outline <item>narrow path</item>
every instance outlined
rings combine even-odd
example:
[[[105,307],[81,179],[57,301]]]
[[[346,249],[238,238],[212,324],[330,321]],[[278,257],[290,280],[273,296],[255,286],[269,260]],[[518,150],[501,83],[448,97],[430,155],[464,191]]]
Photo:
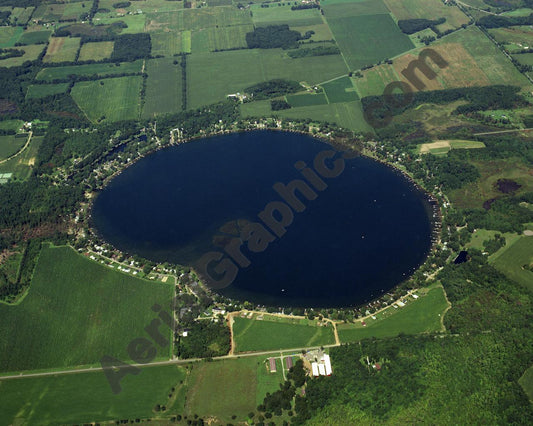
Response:
[[[32,131],[29,131],[29,134],[28,139],[25,145],[18,151],[16,153],[5,159],[0,161],[0,164],[2,164],[16,157],[22,153],[29,145],[32,137]]]
[[[489,135],[494,134],[498,134],[509,133],[527,131],[525,132],[532,131],[533,129],[533,128],[527,128],[523,129],[518,129],[506,130],[489,132],[475,133],[472,135],[476,136]]]
[[[468,8],[474,9],[479,11],[485,13],[496,16],[500,15],[499,14],[484,10],[480,8],[464,3],[458,0],[455,0],[456,3]]]

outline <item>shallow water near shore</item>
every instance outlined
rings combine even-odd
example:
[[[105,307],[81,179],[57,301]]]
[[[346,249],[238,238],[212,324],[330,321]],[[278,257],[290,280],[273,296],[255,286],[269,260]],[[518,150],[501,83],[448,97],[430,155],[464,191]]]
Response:
[[[389,290],[409,276],[425,258],[431,245],[431,224],[426,196],[397,170],[365,157],[342,159],[344,170],[336,177],[327,178],[316,173],[328,187],[319,190],[295,168],[295,162],[302,161],[313,171],[315,159],[320,152],[334,150],[330,145],[306,135],[273,131],[256,131],[206,138],[160,150],[145,157],[114,178],[95,200],[92,213],[93,226],[103,239],[129,254],[137,254],[154,261],[193,264],[204,254],[211,251],[218,252],[237,266],[238,272],[231,285],[217,291],[226,296],[255,303],[282,306],[344,307],[366,302]],[[304,181],[317,196],[310,200],[296,190],[305,209],[301,212],[293,211],[294,218],[279,238],[257,215],[271,202],[287,202],[272,188],[275,183],[288,184],[296,179]],[[274,238],[262,252],[251,252],[244,242],[240,251],[250,264],[244,267],[224,252],[224,246],[233,238],[239,238],[244,227],[251,222],[260,223]],[[325,163],[331,168],[334,164],[329,160]]]

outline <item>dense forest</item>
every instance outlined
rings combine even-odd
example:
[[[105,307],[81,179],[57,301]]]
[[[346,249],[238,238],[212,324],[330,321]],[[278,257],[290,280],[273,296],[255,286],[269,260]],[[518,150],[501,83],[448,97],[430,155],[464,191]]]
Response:
[[[486,28],[494,28],[514,26],[527,25],[533,25],[533,13],[528,16],[517,16],[513,17],[509,16],[489,15],[481,18],[477,21],[477,24]]]
[[[189,328],[186,337],[181,336],[178,341],[177,348],[177,355],[181,358],[194,358],[199,357],[208,358],[216,356],[226,355],[231,348],[230,335],[229,328],[222,322],[213,322],[208,320],[194,322]]]
[[[337,46],[331,45],[332,46],[321,46],[313,48],[301,48],[296,50],[292,50],[287,53],[291,58],[298,58],[314,56],[324,56],[329,55],[340,54],[340,50]]]
[[[441,18],[436,20],[420,19],[416,19],[398,20],[398,26],[401,30],[403,32],[407,34],[412,34],[423,30],[427,28],[431,28],[444,23],[446,20],[445,18]]]
[[[254,31],[246,34],[246,40],[248,48],[252,49],[257,48],[265,49],[278,48],[288,49],[298,47],[298,41],[307,39],[311,37],[312,33],[308,31],[304,36],[299,32],[294,30],[290,30],[288,25],[284,24],[285,25],[273,25],[255,28]]]

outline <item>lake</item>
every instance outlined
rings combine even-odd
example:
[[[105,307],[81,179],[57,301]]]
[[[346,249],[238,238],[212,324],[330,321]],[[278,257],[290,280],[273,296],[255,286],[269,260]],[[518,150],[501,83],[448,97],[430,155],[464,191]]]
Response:
[[[122,251],[156,261],[194,265],[216,291],[231,298],[276,306],[343,307],[364,303],[388,291],[409,276],[424,260],[431,246],[431,208],[424,193],[415,187],[399,171],[368,158],[343,155],[324,142],[303,134],[272,131],[255,131],[206,138],[163,149],[141,159],[112,180],[96,198],[92,212],[93,227],[103,239]]]

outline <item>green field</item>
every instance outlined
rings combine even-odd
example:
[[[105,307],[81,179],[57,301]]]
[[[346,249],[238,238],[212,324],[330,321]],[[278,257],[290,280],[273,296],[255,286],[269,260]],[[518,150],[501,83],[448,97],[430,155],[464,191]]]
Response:
[[[493,266],[502,272],[509,278],[519,283],[530,290],[533,290],[533,258],[533,237],[529,236],[523,236],[511,244],[507,245],[490,259]]]
[[[33,7],[21,8],[23,7],[14,7],[11,13],[10,19],[11,23],[19,26],[23,26],[27,24],[32,15],[35,8]]]
[[[43,139],[43,136],[33,136],[29,145],[22,153],[11,159],[0,164],[0,173],[13,173],[13,177],[22,180],[26,179],[30,176],[35,159],[40,145]]]
[[[236,347],[236,351],[241,352],[268,350],[285,349],[332,344],[334,343],[333,331],[331,326],[326,327],[298,324],[293,324],[286,322],[278,322],[267,320],[247,319],[236,317],[233,327],[234,336]]]
[[[246,103],[241,106],[241,113],[243,117],[258,117],[275,115],[280,117],[300,119],[311,119],[320,122],[327,121],[331,123],[336,123],[340,126],[346,128],[363,132],[373,132],[372,127],[366,122],[364,118],[360,101],[344,103],[304,106],[295,108],[272,112],[270,106],[270,101],[254,101],[256,102]]]
[[[267,392],[271,393],[278,389],[283,379],[281,371],[272,374],[266,371],[265,357],[248,357],[234,360],[227,360],[196,364],[192,365],[192,370],[187,380],[187,396],[184,413],[189,416],[196,414],[203,416],[213,416],[218,420],[217,424],[225,424],[232,421],[232,415],[238,416],[233,422],[241,422],[246,420],[248,413],[255,410],[257,405],[263,400]],[[278,359],[278,366],[281,368]]]
[[[106,41],[102,42],[91,42],[83,44],[81,48],[80,53],[78,60],[81,61],[86,61],[90,60],[99,61],[110,58],[113,51],[114,45],[114,41]]]
[[[436,332],[442,330],[442,321],[444,313],[448,306],[442,286],[438,285],[430,288],[427,294],[423,294],[424,290],[418,291],[419,299],[415,300],[411,297],[407,300],[404,300],[406,306],[395,309],[391,307],[384,311],[375,315],[376,321],[371,318],[365,319],[366,326],[364,328],[360,322],[354,324],[342,324],[338,325],[338,332],[341,342],[352,342],[372,337],[380,338],[396,336],[401,333],[412,334],[432,332]]]
[[[0,28],[0,48],[13,47],[19,40],[23,33],[23,27],[16,27],[4,26]]]
[[[143,109],[143,117],[147,118],[159,114],[177,112],[181,110],[182,106],[182,71],[179,63],[174,64],[174,58],[160,58],[147,61],[146,71],[148,75],[146,90],[145,101]]]
[[[360,97],[361,98],[374,95],[383,95],[386,86],[393,81],[397,81],[399,79],[393,67],[387,64],[384,64],[361,72],[364,77],[354,78],[354,82]]]
[[[358,95],[353,86],[352,81],[349,77],[346,76],[329,82],[322,85],[322,86],[325,91],[329,103],[334,103],[347,102],[358,101],[359,99]]]
[[[331,0],[326,0],[323,5],[327,19],[332,18],[347,17],[371,15],[384,14],[389,14],[389,11],[382,0],[354,1],[344,1],[340,2]]]
[[[228,7],[202,8],[180,10],[175,12],[161,13],[147,13],[147,30],[178,31],[188,30],[197,31],[216,26],[221,27],[252,24],[252,19],[248,11],[244,10],[240,10],[232,6]]]
[[[179,384],[186,376],[185,369],[175,366],[161,366],[142,369],[138,376],[128,375],[121,381],[122,392],[114,395],[105,376],[102,371],[35,378],[25,378],[13,380],[0,380],[0,392],[2,396],[0,403],[0,416],[3,424],[84,424],[122,419],[151,418],[155,416],[153,409],[156,404],[168,405],[168,395],[173,387],[180,388]]]
[[[394,57],[414,47],[410,39],[400,31],[396,24],[388,14],[357,16],[329,17],[326,8],[326,18],[346,61],[351,69],[358,69],[366,65],[374,64],[381,60]]]
[[[151,52],[153,56],[172,56],[180,53],[183,51],[182,46],[182,33],[178,32],[165,32],[157,31],[150,34],[152,46]]]
[[[29,61],[35,61],[39,56],[45,47],[45,45],[29,45],[25,46],[16,47],[15,49],[24,51],[24,55],[19,57],[13,57],[6,59],[0,60],[0,67],[6,67],[21,66],[24,62]]]
[[[255,26],[261,26],[287,24],[291,26],[303,26],[321,24],[322,20],[318,9],[291,10],[292,4],[290,5],[281,6],[280,3],[274,3],[265,8],[258,4],[251,5],[252,19]]]
[[[450,28],[458,28],[462,25],[468,23],[469,19],[457,6],[445,3],[440,0],[383,0],[397,20],[404,19],[413,19],[417,18],[430,19],[446,18],[446,22],[438,26],[439,31],[444,31]],[[483,7],[488,7],[485,3]]]
[[[195,54],[194,37],[193,38],[193,51],[188,60],[189,107],[196,107],[222,100],[229,94],[243,91],[247,87],[259,82],[280,78],[306,82],[313,84],[346,74],[347,69],[340,55],[334,55],[293,59],[288,57],[282,49],[267,49],[239,50],[223,52]]]
[[[143,60],[136,60],[138,61],[117,64],[113,63],[104,63],[80,65],[66,66],[47,68],[42,69],[37,75],[36,79],[45,81],[62,80],[68,79],[70,75],[87,76],[97,75],[101,77],[124,73],[140,73],[142,68]]]
[[[29,85],[26,95],[26,99],[31,99],[40,98],[61,93],[66,93],[69,87],[69,83],[60,83],[56,84],[45,84]]]
[[[48,46],[47,51],[43,59],[43,62],[49,62],[53,63],[64,62],[71,62],[75,60],[78,51],[80,46],[80,38],[68,37],[52,37]]]
[[[532,49],[533,47],[533,33],[528,26],[515,26],[507,28],[500,28],[490,29],[489,32],[497,41],[503,43],[509,52],[520,51],[527,48]]]
[[[287,95],[286,98],[287,102],[293,107],[301,107],[328,104],[327,99],[323,93],[314,94],[306,93],[305,94]]]
[[[533,402],[533,367],[529,367],[525,372],[519,380],[519,383],[522,387],[529,398],[529,400]]]
[[[134,119],[138,119],[140,112],[140,94],[142,83],[142,76],[111,78],[95,81],[78,82],[72,89],[71,95],[81,109],[91,121],[96,122],[106,121],[107,122]]]
[[[142,14],[138,15],[129,15],[118,17],[114,17],[110,18],[104,15],[96,14],[94,19],[98,19],[98,24],[108,24],[110,25],[115,23],[122,22],[126,24],[127,28],[122,29],[121,34],[127,34],[142,33],[145,29],[146,15]]]
[[[27,295],[18,305],[10,306],[0,303],[0,323],[12,325],[0,329],[0,372],[66,367],[98,363],[102,356],[107,355],[115,357],[126,362],[131,362],[127,350],[128,343],[135,338],[148,336],[144,330],[156,315],[150,310],[154,302],[169,308],[172,295],[172,286],[148,282],[119,272],[89,260],[67,247],[54,248],[43,248]],[[169,357],[169,348],[158,348],[157,358],[164,359]]]
[[[14,119],[10,120],[6,120],[0,121],[0,129],[5,130],[15,130],[17,133],[24,123],[24,121],[22,120],[17,119]]]
[[[48,30],[41,31],[26,31],[17,42],[21,43],[25,45],[41,43],[45,43],[50,37],[52,31]]]
[[[19,134],[17,135],[0,135],[0,160],[3,160],[11,156],[17,152],[23,147],[27,140],[27,134]]]
[[[250,25],[241,25],[221,28],[215,27],[209,28],[208,32],[209,42],[210,51],[216,51],[243,48],[247,48],[246,38],[246,34],[254,29],[253,25],[249,24]]]
[[[476,63],[489,80],[489,84],[507,84],[530,88],[531,84],[512,64],[496,46],[483,34],[479,28],[471,26],[464,30],[458,31],[440,39],[435,45],[447,43],[458,43],[462,45],[475,60]],[[444,49],[449,48],[445,44]],[[450,71],[454,68],[450,66]],[[469,73],[473,73],[472,68]]]

